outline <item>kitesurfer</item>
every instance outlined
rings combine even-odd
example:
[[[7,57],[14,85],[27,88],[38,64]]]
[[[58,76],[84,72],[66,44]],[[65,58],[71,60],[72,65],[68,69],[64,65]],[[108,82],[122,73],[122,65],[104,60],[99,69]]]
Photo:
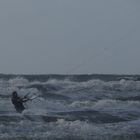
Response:
[[[29,100],[31,99],[28,99],[25,95],[24,98],[19,97],[16,91],[15,90],[12,94],[12,99],[11,100],[17,112],[22,113],[22,112],[25,108],[23,104],[23,103],[28,101]]]

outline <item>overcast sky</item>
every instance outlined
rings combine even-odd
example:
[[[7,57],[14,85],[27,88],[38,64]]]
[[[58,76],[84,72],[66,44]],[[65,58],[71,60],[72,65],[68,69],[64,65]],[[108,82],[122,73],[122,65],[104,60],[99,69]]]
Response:
[[[30,74],[84,74],[88,73],[121,74],[140,74],[140,4],[139,0],[0,0],[0,73]]]

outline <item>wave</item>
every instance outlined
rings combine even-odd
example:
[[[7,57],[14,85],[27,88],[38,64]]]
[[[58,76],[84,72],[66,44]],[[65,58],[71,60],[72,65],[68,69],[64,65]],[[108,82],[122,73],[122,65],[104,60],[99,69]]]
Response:
[[[125,118],[127,120],[134,120],[140,118],[140,112],[139,110],[140,106],[140,102],[138,101],[124,101],[126,102],[118,100],[102,99],[104,100],[94,101],[95,102],[89,101],[76,101],[72,102],[69,106],[74,109],[81,110],[81,109],[90,110],[94,110],[98,111],[102,113],[106,113],[120,118]]]
[[[124,97],[118,98],[115,100],[126,101],[140,101],[140,96],[132,96],[130,97]]]
[[[59,119],[64,119],[66,121],[76,121],[76,120],[89,122],[100,123],[114,123],[128,121],[127,119],[116,117],[118,116],[113,116],[109,114],[103,113],[97,111],[91,110],[86,110],[84,111],[77,111],[61,112],[56,112],[52,114],[54,115],[35,115],[31,114],[15,115],[11,115],[1,114],[0,117],[0,121],[1,123],[6,122],[8,122],[7,123],[12,121],[13,122],[17,122],[17,123],[21,121],[22,120],[38,121],[49,122],[55,122]]]
[[[44,82],[36,81],[27,81],[29,80],[22,77],[17,77],[13,79],[9,79],[8,81],[5,80],[1,80],[0,83],[0,88],[4,88],[6,91],[6,88],[13,88],[14,91],[14,89],[27,88],[35,88],[41,91],[42,92],[46,92],[51,91],[53,92],[67,89],[75,92],[88,91],[94,90],[111,91],[140,91],[140,81],[130,80],[120,79],[122,80],[116,81],[104,81],[100,79],[93,79],[88,81],[82,82],[78,82],[72,81],[68,79],[58,80],[54,79],[50,79]]]
[[[115,140],[121,140],[119,139],[128,140],[138,140],[139,136],[139,132],[140,126],[139,127],[140,122],[139,120],[131,122],[127,122],[108,124],[101,125],[99,124],[92,124],[90,123],[77,120],[78,121],[66,121],[63,119],[59,119],[55,122],[51,122],[46,124],[47,123],[42,122],[22,121],[18,123],[10,123],[6,125],[1,124],[0,127],[0,138],[4,140],[7,139],[5,140],[21,139],[21,140],[25,139],[29,140],[33,139],[37,140],[38,139],[44,140],[47,139],[54,140],[58,140],[58,138],[62,140],[68,139],[69,140],[93,140],[91,139],[97,140],[101,139],[110,140],[114,139]],[[6,131],[6,133],[2,132]]]
[[[97,111],[91,110],[85,110],[83,111],[78,111],[62,112],[56,114],[63,116],[64,116],[65,120],[73,121],[77,120],[97,123],[112,123],[119,122],[128,121],[127,119],[116,117],[118,116],[113,116],[106,113],[102,113]]]

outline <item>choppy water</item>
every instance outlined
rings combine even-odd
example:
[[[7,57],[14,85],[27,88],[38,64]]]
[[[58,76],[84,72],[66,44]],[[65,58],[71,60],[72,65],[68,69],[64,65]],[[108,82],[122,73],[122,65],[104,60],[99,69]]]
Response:
[[[0,139],[5,140],[47,140],[113,140],[140,140],[140,85],[139,76],[109,75],[77,75],[73,76],[61,75],[39,75],[33,76],[29,75],[25,76],[0,75]],[[26,108],[22,114],[17,113],[14,108],[11,102],[11,94],[15,89],[21,97],[29,93],[31,93],[27,96],[38,95],[40,96],[36,99],[25,104]]]

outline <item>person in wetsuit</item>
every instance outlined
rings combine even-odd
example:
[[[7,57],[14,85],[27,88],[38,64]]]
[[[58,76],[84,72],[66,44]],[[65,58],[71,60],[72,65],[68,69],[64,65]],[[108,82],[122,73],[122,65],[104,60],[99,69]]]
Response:
[[[29,101],[27,100],[31,100],[26,98],[26,97],[23,98],[19,97],[16,91],[15,90],[12,94],[12,99],[11,99],[14,106],[17,112],[22,113],[22,112],[25,108],[23,104],[23,103]]]

